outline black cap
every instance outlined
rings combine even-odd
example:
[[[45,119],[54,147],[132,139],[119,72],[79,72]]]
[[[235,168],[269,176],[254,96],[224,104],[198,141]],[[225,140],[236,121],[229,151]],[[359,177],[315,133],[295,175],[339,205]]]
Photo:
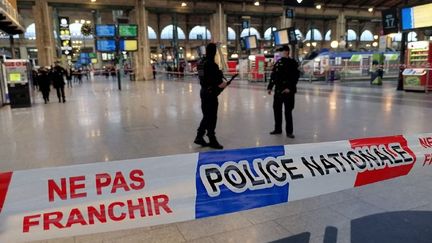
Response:
[[[290,51],[290,49],[288,45],[285,45],[281,46],[281,47],[276,50],[278,51]]]

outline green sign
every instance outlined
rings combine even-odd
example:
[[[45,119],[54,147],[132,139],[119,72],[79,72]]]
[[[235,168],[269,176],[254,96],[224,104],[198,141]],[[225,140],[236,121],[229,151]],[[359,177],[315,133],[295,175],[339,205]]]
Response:
[[[89,53],[89,58],[97,58],[97,57],[96,53]]]
[[[352,54],[350,61],[353,62],[360,62],[360,61],[362,57],[362,56],[358,54],[354,54],[353,56]]]
[[[119,25],[119,36],[122,37],[137,37],[137,31],[138,33],[137,25]]]

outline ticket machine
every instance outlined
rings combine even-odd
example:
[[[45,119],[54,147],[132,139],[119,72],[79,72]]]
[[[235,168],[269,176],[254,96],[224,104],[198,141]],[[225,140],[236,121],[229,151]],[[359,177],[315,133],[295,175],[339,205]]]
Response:
[[[12,59],[3,61],[3,66],[4,78],[6,82],[6,96],[8,97],[11,108],[15,108],[30,107],[32,102],[31,96],[31,92],[30,71],[30,66],[28,60],[18,59]]]

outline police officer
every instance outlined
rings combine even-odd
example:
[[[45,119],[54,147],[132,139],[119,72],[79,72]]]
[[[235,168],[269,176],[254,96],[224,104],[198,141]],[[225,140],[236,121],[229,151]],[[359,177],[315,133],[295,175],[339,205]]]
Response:
[[[282,133],[282,106],[284,106],[284,110],[286,123],[286,135],[290,138],[294,138],[293,130],[292,111],[294,108],[296,87],[299,77],[298,62],[289,57],[290,50],[289,46],[285,45],[278,49],[281,53],[282,57],[275,63],[271,74],[271,78],[267,90],[270,96],[275,85],[274,100],[273,105],[275,124],[274,130],[269,134],[273,135]]]
[[[223,149],[223,146],[216,140],[215,131],[217,121],[218,99],[217,97],[220,93],[227,85],[227,83],[223,81],[223,73],[215,62],[216,48],[216,44],[212,43],[209,43],[206,48],[206,56],[198,65],[198,72],[201,88],[200,94],[203,117],[197,131],[197,135],[193,143],[203,146],[208,146],[217,149]],[[209,143],[206,142],[204,138],[205,133],[209,139]]]

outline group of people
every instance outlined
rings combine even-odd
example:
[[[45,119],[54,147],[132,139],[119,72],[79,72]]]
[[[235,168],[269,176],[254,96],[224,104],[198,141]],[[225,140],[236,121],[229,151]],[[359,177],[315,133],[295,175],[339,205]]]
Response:
[[[62,102],[64,103],[66,102],[64,89],[65,85],[64,77],[66,76],[69,84],[72,74],[68,72],[64,68],[60,66],[60,62],[56,62],[54,66],[50,69],[43,67],[39,68],[37,72],[33,72],[33,82],[39,87],[39,91],[41,91],[45,104],[50,101],[49,97],[51,85],[56,89],[57,96],[60,103]]]
[[[203,146],[208,146],[215,149],[223,149],[223,147],[216,138],[215,131],[217,120],[218,100],[218,96],[229,83],[224,80],[223,73],[215,62],[215,58],[217,46],[213,43],[209,43],[206,48],[206,56],[198,65],[198,74],[200,81],[201,89],[200,94],[203,117],[197,130],[197,134],[193,143]],[[273,107],[275,124],[274,130],[269,133],[272,135],[282,134],[282,110],[284,105],[284,110],[286,125],[286,135],[290,138],[295,138],[293,131],[292,110],[294,109],[296,88],[298,80],[300,76],[299,66],[297,61],[290,57],[290,50],[289,46],[285,45],[278,49],[281,54],[281,58],[275,63],[272,70],[271,77],[267,90],[268,94],[271,95],[274,87],[274,96]],[[203,138],[206,134],[210,142],[208,142]]]

